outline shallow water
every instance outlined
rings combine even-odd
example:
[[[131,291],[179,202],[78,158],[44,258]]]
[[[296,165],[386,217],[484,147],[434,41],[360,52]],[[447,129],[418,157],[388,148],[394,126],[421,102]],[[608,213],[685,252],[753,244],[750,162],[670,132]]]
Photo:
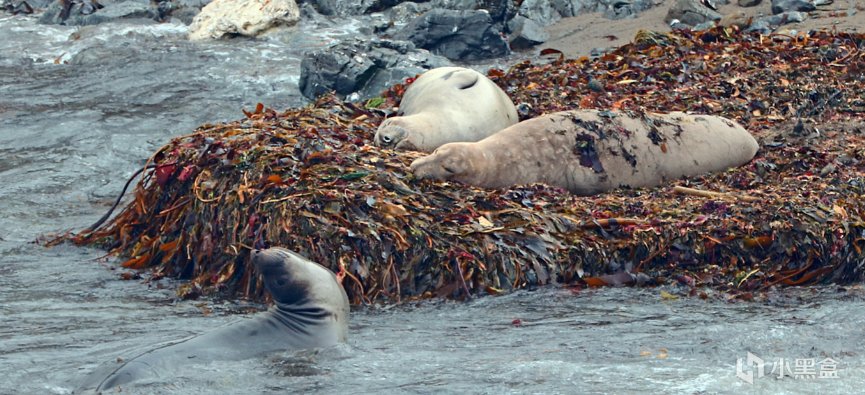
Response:
[[[114,260],[102,261],[102,251],[63,246],[47,250],[31,243],[41,234],[85,227],[101,216],[129,176],[163,143],[204,123],[240,118],[240,108],[253,108],[258,101],[277,109],[304,103],[297,91],[300,53],[356,32],[356,21],[291,32],[267,40],[193,44],[182,38],[186,28],[179,25],[107,25],[85,29],[39,26],[30,18],[0,16],[0,393],[70,394],[89,372],[129,350],[198,333],[244,317],[250,306],[206,301],[175,301],[171,281],[154,284],[119,280]],[[631,393],[857,393],[865,386],[865,296],[861,286],[802,289],[773,294],[766,302],[736,303],[690,298],[664,300],[657,289],[606,289],[578,292],[552,287],[460,303],[441,301],[389,308],[360,308],[352,312],[349,344],[331,349],[281,354],[238,362],[217,362],[180,367],[168,376],[144,380],[123,393]],[[779,357],[788,361],[791,374],[798,372],[796,363],[822,362],[828,356],[839,364],[823,372],[839,378],[778,378]],[[766,360],[766,375],[750,384],[736,377],[736,362],[749,351]]]

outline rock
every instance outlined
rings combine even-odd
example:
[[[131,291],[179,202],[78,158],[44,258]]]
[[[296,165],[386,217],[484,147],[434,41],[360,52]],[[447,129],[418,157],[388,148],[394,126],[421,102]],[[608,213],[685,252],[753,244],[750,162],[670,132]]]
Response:
[[[166,21],[172,18],[176,18],[186,25],[190,25],[194,19],[200,12],[211,0],[161,0],[155,2],[156,6],[156,14],[154,19],[160,22]]]
[[[564,17],[570,17],[578,15],[582,12],[590,11],[583,1],[555,0],[523,0],[518,10],[518,14],[526,18],[534,21],[543,26],[547,26],[551,25]]]
[[[489,13],[483,10],[460,11],[443,9],[433,9],[412,21],[393,36],[394,39],[414,42],[417,47],[427,49],[435,54],[447,57],[452,60],[469,61],[486,59],[504,56],[509,53],[508,44],[503,37],[501,27],[493,22]]]
[[[807,14],[802,12],[797,12],[793,11],[764,17],[754,20],[750,26],[744,31],[749,32],[757,32],[763,34],[768,34],[775,30],[778,27],[785,24],[801,22],[807,19]]]
[[[508,22],[507,27],[510,32],[509,37],[510,45],[512,49],[525,49],[542,43],[549,39],[549,35],[540,24],[527,18],[518,15]]]
[[[738,0],[738,5],[742,7],[752,7],[756,6],[760,4],[762,0]]]
[[[505,24],[517,15],[517,8],[513,0],[480,0],[478,3],[477,9],[485,10],[489,13],[492,20],[496,23],[500,23]]]
[[[296,24],[300,18],[300,11],[294,0],[214,0],[202,9],[200,13],[195,17],[189,29],[189,40],[219,39],[227,35],[239,35],[255,37],[277,26],[290,26]]]
[[[600,0],[599,7],[601,7],[605,17],[607,18],[616,20],[636,17],[640,13],[651,8],[652,8],[660,2],[656,0]]]
[[[10,14],[15,15],[23,14],[25,15],[29,15],[34,13],[34,7],[26,1],[4,0],[0,5],[0,9]]]
[[[748,27],[751,19],[745,12],[741,11],[736,11],[731,13],[724,16],[717,24],[724,27],[736,26],[740,29],[744,29]]]
[[[422,8],[419,4],[412,2],[404,2],[391,8],[385,13],[391,25],[401,27],[407,25],[410,21],[429,10],[430,9]]]
[[[675,4],[669,10],[665,19],[668,23],[677,18],[682,23],[692,26],[698,25],[705,22],[720,20],[722,17],[719,13],[702,4],[700,0],[677,0]]]
[[[156,12],[147,0],[108,1],[82,0],[71,0],[66,4],[70,7],[65,11],[63,2],[57,1],[49,6],[38,21],[43,24],[60,24],[80,26],[94,25],[121,19],[152,19]]]
[[[406,1],[402,0],[310,0],[305,2],[315,8],[322,15],[343,17],[367,14],[374,12],[381,12]],[[429,0],[418,0],[418,2],[423,2]]]
[[[772,0],[771,5],[771,10],[773,14],[780,14],[785,12],[796,11],[802,11],[807,12],[816,10],[816,7],[812,1],[804,0]]]
[[[693,26],[683,23],[677,19],[672,19],[674,20],[669,21],[669,25],[672,30],[690,30]]]
[[[708,30],[714,27],[715,27],[715,22],[711,21],[707,21],[696,25],[690,30],[697,31],[703,31]]]
[[[386,40],[367,40],[358,39],[337,44],[332,47],[314,51],[305,55],[301,62],[301,71],[299,87],[305,97],[313,99],[332,90],[344,97],[357,92],[362,99],[377,96],[386,88],[409,77],[412,77],[428,69],[451,65],[447,59],[432,54],[428,51],[416,48],[411,42]]]

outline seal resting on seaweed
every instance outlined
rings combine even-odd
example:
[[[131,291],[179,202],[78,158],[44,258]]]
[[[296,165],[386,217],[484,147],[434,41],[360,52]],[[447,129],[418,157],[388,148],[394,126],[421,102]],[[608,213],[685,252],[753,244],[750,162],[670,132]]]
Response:
[[[693,115],[677,112],[667,114],[585,110],[574,110],[549,114],[521,122],[475,143],[452,143],[443,145],[430,155],[415,160],[410,167],[416,177],[457,181],[481,187],[500,188],[538,182],[564,188],[577,195],[592,195],[623,186],[636,187],[656,186],[668,180],[722,170],[748,163],[758,151],[758,143],[741,125],[719,116]]]
[[[331,271],[283,247],[252,251],[252,259],[274,301],[274,306],[253,318],[233,323],[203,334],[179,341],[163,344],[117,364],[111,364],[105,368],[108,372],[97,370],[80,390],[102,391],[116,387],[147,377],[157,377],[162,373],[170,372],[172,368],[195,361],[201,363],[214,360],[242,360],[273,352],[297,350],[331,346],[346,341],[349,308],[346,293]]]
[[[427,71],[408,87],[401,101],[397,116],[386,120],[379,126],[374,138],[375,145],[385,148],[430,152],[445,143],[463,141],[477,141],[518,122],[518,116],[514,104],[501,88],[479,72],[469,69],[457,67],[442,67]]]

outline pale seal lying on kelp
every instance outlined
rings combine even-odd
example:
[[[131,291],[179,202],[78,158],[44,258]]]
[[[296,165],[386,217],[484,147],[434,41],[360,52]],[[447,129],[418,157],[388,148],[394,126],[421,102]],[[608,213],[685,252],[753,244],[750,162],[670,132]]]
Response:
[[[444,144],[430,155],[413,161],[410,168],[416,177],[457,181],[481,187],[500,188],[539,182],[564,188],[575,194],[590,195],[621,187],[652,187],[680,177],[721,171],[750,162],[758,150],[758,144],[748,131],[733,121],[718,116],[694,115],[677,112],[666,114],[588,110],[574,110],[549,114],[518,123],[478,142]]]
[[[461,141],[475,142],[518,122],[518,118],[515,106],[505,92],[485,76],[474,70],[457,67],[443,67],[427,71],[408,87],[399,105],[398,116],[385,120],[379,127],[374,138],[374,143],[379,147],[430,152],[445,143]]]

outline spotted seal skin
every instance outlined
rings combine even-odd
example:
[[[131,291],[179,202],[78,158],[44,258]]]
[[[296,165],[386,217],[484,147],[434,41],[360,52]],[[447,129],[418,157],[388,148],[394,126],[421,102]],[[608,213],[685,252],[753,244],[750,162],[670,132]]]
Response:
[[[469,69],[457,67],[443,67],[427,71],[408,87],[401,101],[397,116],[386,120],[379,126],[374,138],[374,145],[385,148],[430,152],[441,145],[450,142],[467,141],[472,142],[480,140],[518,122],[517,111],[511,99],[493,82],[479,72]]]
[[[748,163],[760,148],[753,136],[739,124],[719,116],[693,115],[677,112],[667,114],[585,110],[575,110],[549,114],[521,122],[478,142],[444,144],[430,155],[414,160],[410,170],[419,178],[450,180],[487,188],[504,188],[522,184],[541,183],[564,188],[577,195],[592,195],[620,187],[653,187],[681,177],[721,171]]]
[[[144,378],[170,374],[172,368],[193,362],[203,363],[214,360],[242,360],[270,353],[331,346],[346,341],[349,309],[349,302],[344,290],[331,271],[283,247],[252,251],[252,260],[274,302],[273,306],[263,313],[184,340],[163,344],[118,363],[113,363],[94,373],[77,392],[101,392],[123,386]]]

